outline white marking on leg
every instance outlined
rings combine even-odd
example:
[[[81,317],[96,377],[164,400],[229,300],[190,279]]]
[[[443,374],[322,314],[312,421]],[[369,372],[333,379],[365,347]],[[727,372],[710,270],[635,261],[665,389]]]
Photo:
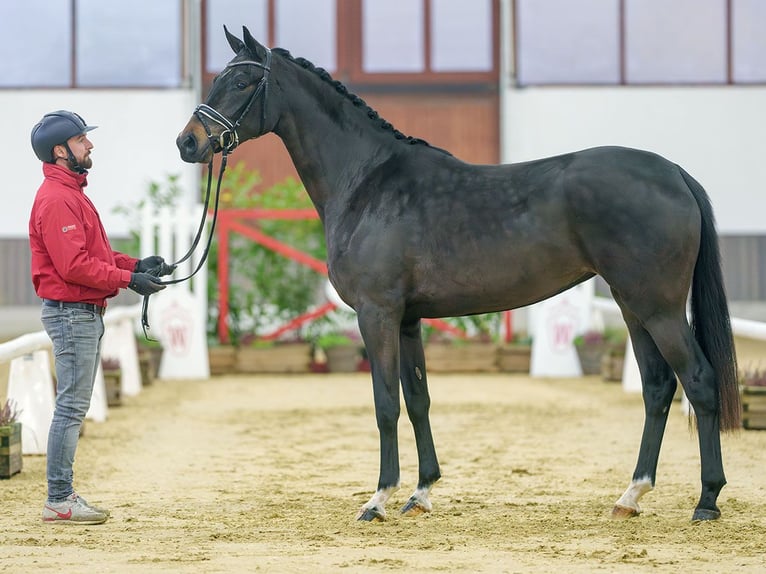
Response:
[[[431,488],[430,486],[426,488],[417,488],[414,492],[410,499],[416,502],[422,512],[432,512],[432,505],[429,498]]]
[[[395,492],[399,490],[400,485],[398,484],[394,486],[378,490],[362,508],[360,514],[369,509],[377,508],[382,516],[386,517],[385,506],[386,503]]]
[[[653,486],[651,480],[647,475],[637,480],[633,480],[627,489],[616,503],[616,505],[635,510],[636,513],[640,513],[641,509],[638,502],[642,496],[653,489]]]

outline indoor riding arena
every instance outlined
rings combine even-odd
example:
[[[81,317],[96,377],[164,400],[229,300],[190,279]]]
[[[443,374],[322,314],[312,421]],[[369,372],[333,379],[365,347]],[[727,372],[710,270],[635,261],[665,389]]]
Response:
[[[564,567],[568,572],[762,572],[766,550],[766,502],[763,469],[766,432],[745,430],[722,439],[728,483],[719,500],[722,516],[718,521],[691,523],[690,518],[697,494],[700,470],[697,441],[677,400],[673,405],[659,463],[656,489],[643,498],[641,516],[621,521],[610,519],[611,507],[629,481],[644,413],[641,398],[595,376],[563,380],[533,380],[523,375],[445,374],[431,376],[432,424],[443,475],[432,490],[433,512],[409,518],[397,513],[415,486],[417,463],[411,429],[405,415],[400,422],[402,488],[391,499],[386,522],[360,523],[354,517],[373,489],[378,461],[378,442],[368,373],[264,376],[216,376],[206,381],[158,381],[111,411],[107,424],[88,423],[77,454],[76,479],[84,491],[98,493],[98,502],[113,511],[106,524],[89,527],[48,526],[39,521],[40,500],[45,496],[45,457],[24,457],[24,471],[2,484],[4,511],[0,517],[1,572],[79,572],[96,565],[103,572],[453,572],[550,572]]]

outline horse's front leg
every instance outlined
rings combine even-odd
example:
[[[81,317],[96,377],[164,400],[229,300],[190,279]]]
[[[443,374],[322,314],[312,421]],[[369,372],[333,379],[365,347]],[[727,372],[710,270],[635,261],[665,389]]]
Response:
[[[376,419],[380,437],[380,471],[377,491],[367,503],[363,505],[357,516],[358,520],[366,521],[385,520],[385,504],[392,494],[399,489],[400,479],[397,426],[400,413],[399,378],[399,319],[381,309],[367,305],[358,310],[358,322],[370,361]]]
[[[429,420],[430,398],[427,385],[426,369],[421,332],[421,324],[419,320],[414,323],[402,325],[400,332],[400,375],[403,392],[409,418],[413,426],[419,462],[419,476],[417,488],[401,510],[402,514],[413,516],[432,511],[429,495],[432,486],[441,476]]]

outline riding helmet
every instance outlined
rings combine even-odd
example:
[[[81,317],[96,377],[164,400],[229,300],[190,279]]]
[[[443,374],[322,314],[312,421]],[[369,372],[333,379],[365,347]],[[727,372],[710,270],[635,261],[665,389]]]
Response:
[[[71,137],[86,133],[96,128],[98,126],[88,126],[81,116],[70,111],[58,110],[44,115],[40,122],[35,125],[31,133],[31,141],[35,154],[41,161],[51,163],[55,162],[52,152],[54,146],[66,143]]]

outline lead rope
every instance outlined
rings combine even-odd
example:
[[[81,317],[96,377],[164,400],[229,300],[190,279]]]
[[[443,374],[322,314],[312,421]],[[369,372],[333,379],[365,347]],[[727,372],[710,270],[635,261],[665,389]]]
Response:
[[[216,194],[214,206],[214,211],[207,242],[201,258],[193,272],[183,278],[158,281],[161,285],[171,285],[186,281],[193,277],[202,267],[208,257],[214,234],[218,214],[221,182],[227,165],[228,150],[224,148],[222,152],[222,159],[216,186]],[[177,265],[184,262],[190,258],[200,241],[206,220],[211,194],[213,166],[212,158],[208,166],[208,175],[205,202],[202,218],[194,240],[190,248],[184,256],[170,265]],[[143,299],[141,320],[144,335],[147,340],[154,341],[146,332],[150,327],[148,320],[148,307],[150,295],[145,295]],[[150,274],[159,277],[161,266],[146,271]]]

